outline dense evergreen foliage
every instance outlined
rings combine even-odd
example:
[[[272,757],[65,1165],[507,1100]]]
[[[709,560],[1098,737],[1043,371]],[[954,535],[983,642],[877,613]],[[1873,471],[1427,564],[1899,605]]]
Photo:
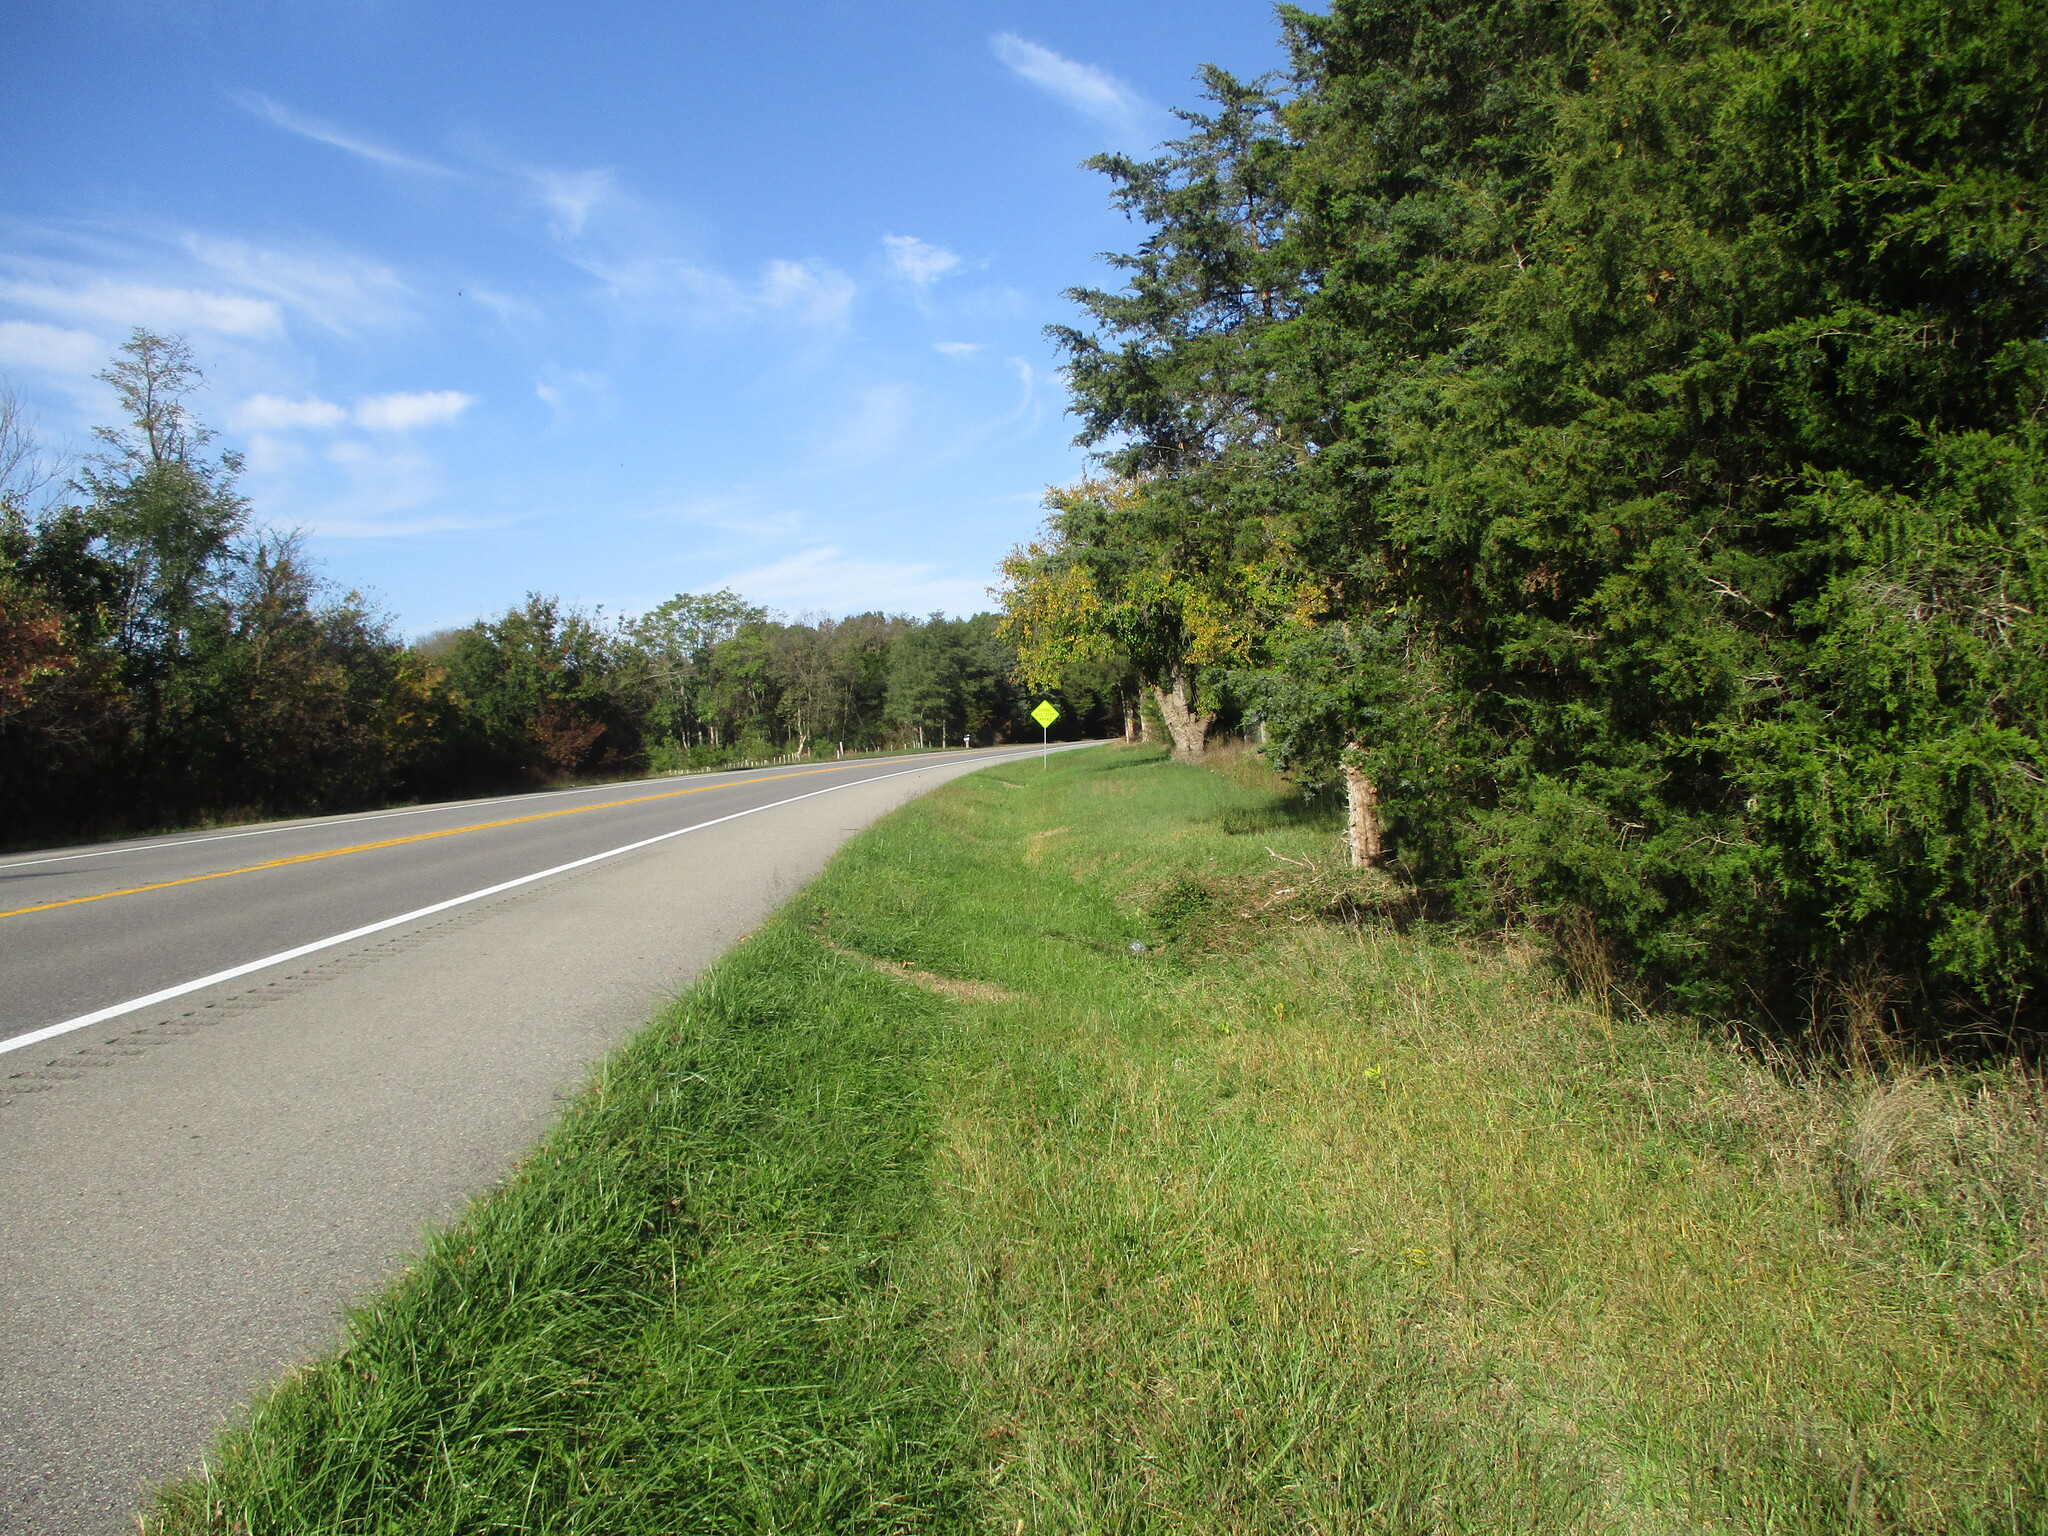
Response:
[[[639,617],[614,622],[536,594],[500,617],[404,644],[360,595],[329,592],[291,541],[258,535],[235,485],[239,465],[190,412],[200,375],[184,342],[139,331],[106,374],[129,419],[99,433],[100,452],[66,481],[45,465],[10,398],[0,412],[0,842],[149,828],[226,815],[318,811],[594,774],[668,771],[781,756],[1038,736],[994,616],[918,619],[875,613],[787,622],[729,592],[680,596]],[[1080,683],[1062,696],[1066,731],[1101,726],[1104,702]]]
[[[1312,780],[1348,769],[1372,786],[1401,872],[1448,904],[1549,926],[1689,1008],[1806,1028],[1906,1017],[1937,1033],[2034,1033],[2048,969],[2048,615],[2048,227],[2040,182],[2048,145],[2048,8],[2040,0],[1563,7],[1534,0],[1337,0],[1326,16],[1282,9],[1294,66],[1284,79],[1208,78],[1210,105],[1157,160],[1100,159],[1123,207],[1151,227],[1118,293],[1077,292],[1096,328],[1064,333],[1080,417],[1112,476],[1058,500],[1046,538],[1010,561],[1012,631],[1041,669],[1089,633],[1163,688],[1188,668],[1200,708],[1230,703],[1262,719],[1275,758]],[[1142,592],[1150,651],[1114,627]]]

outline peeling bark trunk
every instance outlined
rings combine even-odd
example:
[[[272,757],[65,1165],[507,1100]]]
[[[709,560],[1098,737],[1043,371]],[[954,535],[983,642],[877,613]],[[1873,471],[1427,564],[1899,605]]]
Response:
[[[1383,851],[1378,811],[1378,790],[1363,770],[1347,761],[1342,769],[1346,788],[1348,813],[1347,824],[1351,866],[1358,868],[1377,868],[1383,861]]]
[[[1214,719],[1214,712],[1198,710],[1195,706],[1192,685],[1185,671],[1176,671],[1169,680],[1170,686],[1154,686],[1153,695],[1172,739],[1174,758],[1184,761],[1198,761],[1203,754],[1207,735]]]

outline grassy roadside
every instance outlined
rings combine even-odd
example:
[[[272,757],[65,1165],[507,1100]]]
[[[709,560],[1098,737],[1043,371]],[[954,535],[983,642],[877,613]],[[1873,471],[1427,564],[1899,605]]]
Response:
[[[2048,1528],[2044,1134],[2039,1083],[2000,1073],[1799,1079],[1656,1020],[1612,1018],[1574,1002],[1522,946],[1463,944],[1332,919],[1374,896],[1330,865],[1334,829],[1252,769],[1223,775],[1111,748],[966,777],[865,833],[810,889],[605,1067],[551,1139],[353,1324],[349,1348],[286,1379],[149,1518],[157,1531],[2040,1531]]]

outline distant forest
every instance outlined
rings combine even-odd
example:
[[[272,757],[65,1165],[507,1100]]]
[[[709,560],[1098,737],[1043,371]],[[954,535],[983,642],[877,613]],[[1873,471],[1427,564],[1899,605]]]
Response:
[[[50,466],[12,396],[0,408],[0,842],[143,830],[225,817],[314,812],[564,780],[893,747],[955,747],[1039,735],[996,615],[915,618],[878,612],[790,621],[729,591],[680,595],[641,616],[605,617],[536,593],[501,616],[405,643],[362,594],[332,591],[292,538],[264,534],[236,486],[237,456],[219,450],[191,406],[202,377],[182,339],[137,331],[106,372],[126,419],[97,431],[97,452],[81,466]],[[1123,728],[1116,674],[1075,673],[1052,695],[1063,710],[1059,736]]]

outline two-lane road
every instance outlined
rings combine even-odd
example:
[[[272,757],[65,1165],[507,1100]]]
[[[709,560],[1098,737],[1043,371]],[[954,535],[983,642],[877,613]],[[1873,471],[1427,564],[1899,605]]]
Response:
[[[969,755],[949,752],[925,758],[794,766],[692,780],[663,780],[482,800],[0,858],[0,1054],[20,1050],[25,1036],[221,971],[683,828],[913,770],[959,766]]]
[[[447,1217],[529,1145],[587,1065],[810,876],[848,833],[941,780],[1021,753],[1003,749],[651,781],[0,857],[0,1533],[105,1533],[123,1528],[144,1484],[192,1462],[214,1424],[281,1367],[331,1342],[337,1307],[376,1283],[427,1222]]]

